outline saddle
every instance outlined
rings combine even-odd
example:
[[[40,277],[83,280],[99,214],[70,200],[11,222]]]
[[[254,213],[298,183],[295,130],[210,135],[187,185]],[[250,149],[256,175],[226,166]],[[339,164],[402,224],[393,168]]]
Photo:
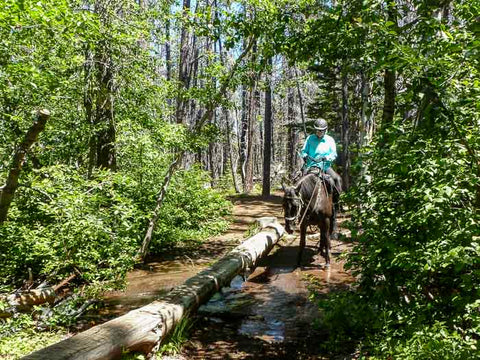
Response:
[[[301,171],[297,171],[294,175],[293,179],[295,183],[297,183],[306,176],[310,174],[313,174],[317,176],[321,181],[325,182],[327,190],[328,193],[331,194],[335,188],[335,184],[333,178],[328,174],[322,171],[320,168],[316,167],[312,167],[308,168],[302,168]]]

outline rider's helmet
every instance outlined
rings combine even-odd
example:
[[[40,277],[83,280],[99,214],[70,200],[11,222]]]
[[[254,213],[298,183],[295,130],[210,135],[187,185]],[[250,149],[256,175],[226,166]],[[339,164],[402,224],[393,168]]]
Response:
[[[314,129],[317,130],[323,131],[327,129],[328,127],[327,121],[325,119],[321,118],[319,119],[317,119],[314,124]]]

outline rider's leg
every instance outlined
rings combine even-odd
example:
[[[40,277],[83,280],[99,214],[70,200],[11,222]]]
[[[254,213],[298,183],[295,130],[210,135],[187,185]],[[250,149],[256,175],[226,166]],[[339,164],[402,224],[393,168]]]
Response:
[[[326,170],[326,173],[330,175],[333,179],[335,183],[335,186],[339,194],[340,193],[342,192],[342,180],[340,176],[330,167]]]
[[[335,238],[337,237],[336,230],[337,232],[337,224],[336,217],[339,210],[339,197],[342,190],[342,179],[331,167],[327,169],[326,173],[331,176],[334,181],[335,187],[334,191],[333,192],[333,198],[334,206],[331,226],[332,228],[332,237]]]

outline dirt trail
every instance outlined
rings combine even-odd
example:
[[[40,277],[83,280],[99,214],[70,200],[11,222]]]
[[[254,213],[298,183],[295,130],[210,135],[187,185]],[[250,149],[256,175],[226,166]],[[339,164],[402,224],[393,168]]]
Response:
[[[244,282],[240,280],[229,289],[225,289],[207,304],[199,309],[194,330],[189,341],[183,349],[182,356],[187,359],[321,359],[319,344],[324,334],[312,325],[320,319],[318,307],[309,300],[308,286],[313,284],[307,279],[315,279],[317,290],[325,293],[335,289],[348,287],[353,279],[343,268],[343,262],[337,257],[348,249],[350,244],[339,241],[332,241],[333,260],[330,268],[324,269],[324,259],[315,253],[319,237],[312,233],[307,238],[307,246],[304,252],[301,269],[295,267],[296,255],[298,251],[298,233],[292,236],[285,236],[267,258],[263,260]],[[236,220],[232,227],[238,233],[247,230],[255,219],[264,216],[276,216],[282,224],[281,196],[277,195],[264,200],[258,197],[243,198],[236,201],[234,214]],[[343,235],[349,236],[348,231],[340,228]],[[339,218],[340,225],[345,218]]]
[[[302,268],[294,268],[298,249],[298,233],[291,236],[284,236],[266,259],[262,260],[245,281],[238,276],[229,287],[215,295],[209,303],[201,307],[195,317],[191,337],[180,354],[172,358],[179,359],[322,359],[318,345],[324,335],[312,326],[320,316],[317,306],[308,300],[310,279],[314,279],[318,290],[324,292],[349,286],[353,278],[343,270],[343,264],[337,256],[348,250],[348,243],[332,241],[332,263],[330,269],[324,269],[324,261],[315,251],[319,237],[311,234],[307,238],[307,246],[303,255]],[[265,199],[259,196],[234,197],[233,222],[226,233],[210,239],[194,250],[186,248],[177,249],[161,258],[152,259],[143,267],[128,273],[128,284],[125,290],[106,294],[103,308],[87,315],[79,326],[82,330],[147,304],[211,264],[250,236],[257,218],[275,215],[283,225],[281,197],[279,193]],[[348,237],[347,230],[339,229]],[[339,218],[339,224],[345,219]]]

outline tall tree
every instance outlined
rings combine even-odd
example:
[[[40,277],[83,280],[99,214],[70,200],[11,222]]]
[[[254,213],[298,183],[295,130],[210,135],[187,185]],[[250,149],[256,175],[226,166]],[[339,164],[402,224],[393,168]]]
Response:
[[[271,81],[272,73],[272,58],[268,59],[269,74],[267,74],[267,83],[265,93],[265,100],[264,123],[264,133],[263,156],[263,177],[262,196],[269,196],[271,186],[270,182],[271,166],[271,157],[273,120],[272,117],[272,85]]]

